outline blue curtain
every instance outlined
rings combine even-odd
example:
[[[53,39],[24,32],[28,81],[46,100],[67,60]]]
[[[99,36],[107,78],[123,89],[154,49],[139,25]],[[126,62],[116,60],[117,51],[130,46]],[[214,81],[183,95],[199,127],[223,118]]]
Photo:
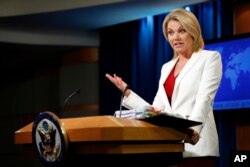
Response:
[[[230,1],[224,0],[217,0],[215,1],[211,1],[197,5],[189,6],[187,7],[191,10],[190,11],[194,13],[198,19],[199,22],[202,30],[202,34],[205,40],[205,41],[210,40],[215,40],[219,38],[231,37],[233,34],[233,5],[234,7],[233,1],[229,0]]]

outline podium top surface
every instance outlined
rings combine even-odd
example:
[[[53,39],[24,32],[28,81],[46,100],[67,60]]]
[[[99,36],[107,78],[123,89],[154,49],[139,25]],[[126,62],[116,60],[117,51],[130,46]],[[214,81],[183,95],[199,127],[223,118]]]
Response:
[[[60,119],[62,126],[65,130],[67,134],[69,142],[89,142],[98,141],[96,142],[105,141],[141,141],[141,140],[145,141],[160,140],[158,141],[167,140],[180,141],[184,139],[185,133],[182,132],[170,127],[160,127],[154,124],[141,120],[130,119],[118,118],[111,116],[90,116],[88,117],[84,117],[70,118]],[[15,144],[32,144],[32,130],[33,122],[16,131],[15,134]]]

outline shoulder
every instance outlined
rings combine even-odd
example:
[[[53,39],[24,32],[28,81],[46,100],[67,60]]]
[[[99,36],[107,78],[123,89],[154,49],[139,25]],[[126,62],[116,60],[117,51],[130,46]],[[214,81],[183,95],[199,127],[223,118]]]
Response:
[[[200,57],[203,63],[205,68],[209,67],[222,68],[222,61],[220,53],[217,51],[205,50],[201,50],[199,54],[200,54]]]
[[[218,51],[206,50],[201,50],[196,53],[201,56],[199,57],[201,58],[207,61],[208,60],[212,60],[210,61],[216,60],[221,61],[221,55]]]
[[[209,56],[212,57],[210,56],[214,57],[212,56],[216,57],[220,57],[221,56],[219,52],[218,51],[206,50],[201,50],[196,53],[199,54],[206,56]]]

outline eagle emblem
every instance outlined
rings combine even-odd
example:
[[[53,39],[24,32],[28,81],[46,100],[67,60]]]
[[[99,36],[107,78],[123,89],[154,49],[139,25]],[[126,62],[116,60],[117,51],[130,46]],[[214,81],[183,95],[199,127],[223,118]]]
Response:
[[[38,131],[41,141],[39,141],[39,149],[41,153],[44,157],[46,159],[49,161],[55,161],[58,156],[58,154],[60,150],[60,142],[57,142],[56,139],[56,134],[57,130],[52,126],[50,125],[49,127],[49,122],[46,120],[45,119],[42,123],[42,127],[38,127]]]
[[[55,165],[59,163],[61,163],[65,156],[63,155],[66,153],[67,147],[67,137],[62,125],[61,126],[60,120],[56,115],[50,112],[41,112],[35,119],[33,123],[32,136],[32,141],[41,160],[47,164],[45,165]]]

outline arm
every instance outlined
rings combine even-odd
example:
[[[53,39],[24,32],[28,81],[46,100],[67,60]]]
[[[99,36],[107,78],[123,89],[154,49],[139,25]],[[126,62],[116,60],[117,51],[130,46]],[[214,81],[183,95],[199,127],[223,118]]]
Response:
[[[204,70],[202,76],[199,87],[195,102],[194,107],[190,116],[189,119],[199,121],[205,123],[205,122],[208,117],[209,112],[213,112],[213,105],[214,99],[220,83],[222,75],[222,64],[220,54],[217,52],[213,54],[215,55],[211,55],[205,64]],[[191,144],[196,144],[198,141],[200,137],[200,133],[204,125],[200,126],[197,126],[188,128],[187,133],[187,135],[185,141]]]
[[[147,106],[149,106],[149,104],[139,96],[131,90],[128,86],[128,84],[123,81],[122,78],[119,77],[115,74],[112,76],[109,74],[104,75],[124,94],[123,104],[126,108],[131,109]]]
[[[106,74],[105,76],[122,92],[124,96],[125,96],[123,100],[123,104],[126,108],[131,109],[137,108],[150,107],[153,112],[159,113],[159,110],[154,108],[147,102],[130,89],[130,88],[127,83],[122,80],[122,78],[118,77],[115,73],[112,77],[110,74]]]
[[[197,94],[194,107],[192,112],[189,118],[193,120],[198,120],[196,121],[204,122],[209,112],[213,110],[213,105],[214,99],[220,83],[222,76],[222,66],[220,54],[216,51],[214,54],[209,57],[205,65]]]

